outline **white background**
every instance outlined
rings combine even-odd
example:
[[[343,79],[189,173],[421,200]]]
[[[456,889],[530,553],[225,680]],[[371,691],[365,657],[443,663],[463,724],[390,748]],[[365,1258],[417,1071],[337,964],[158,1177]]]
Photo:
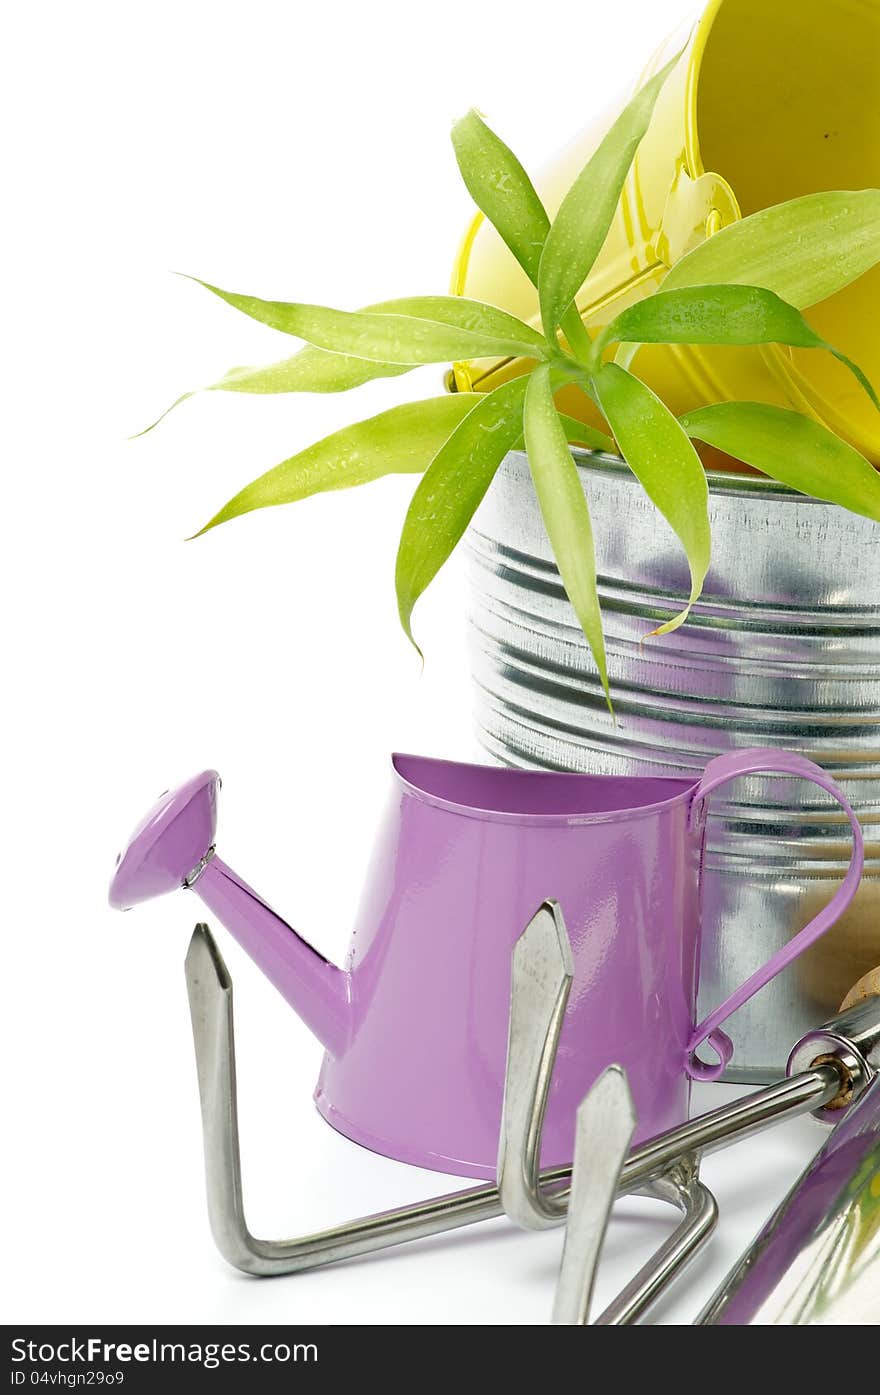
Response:
[[[546,1322],[561,1236],[516,1234],[502,1224],[313,1275],[261,1284],[229,1271],[213,1250],[205,1216],[195,1084],[182,962],[197,903],[180,895],[120,917],[106,909],[106,886],[120,842],[159,790],[210,764],[223,772],[220,852],[329,955],[342,957],[393,747],[464,757],[477,753],[470,728],[461,578],[453,564],[420,607],[416,624],[428,657],[424,677],[397,627],[392,583],[395,540],[413,482],[401,479],[245,519],[189,545],[183,542],[241,484],[326,431],[399,400],[440,390],[436,370],[340,398],[197,397],[144,440],[125,441],[183,389],[213,380],[231,364],[282,357],[292,345],[168,273],[180,269],[253,294],[355,306],[396,295],[445,291],[455,246],[470,213],[447,140],[451,119],[476,103],[533,168],[633,79],[653,48],[682,17],[687,0],[580,0],[457,7],[393,0],[358,3],[37,3],[6,18],[1,96],[6,149],[3,310],[4,828],[5,1220],[2,1317],[8,1321],[175,1321]],[[361,1151],[320,1122],[309,1101],[320,1049],[224,935],[236,992],[246,1191],[254,1230],[279,1237],[457,1185]],[[722,1236],[656,1320],[687,1322],[819,1142],[818,1127],[804,1120],[705,1167],[724,1211]],[[601,1290],[608,1296],[666,1224],[629,1203],[612,1229]],[[724,1097],[717,1087],[701,1091],[700,1107]]]

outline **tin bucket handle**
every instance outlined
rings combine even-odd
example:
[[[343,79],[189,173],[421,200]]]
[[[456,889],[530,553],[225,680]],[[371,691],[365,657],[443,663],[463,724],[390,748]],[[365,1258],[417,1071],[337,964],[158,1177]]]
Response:
[[[688,1044],[687,1072],[693,1079],[716,1080],[733,1056],[733,1045],[728,1035],[720,1029],[722,1023],[828,930],[850,904],[859,886],[864,862],[863,834],[857,818],[841,790],[822,768],[806,758],[792,753],[758,748],[727,753],[710,761],[696,788],[690,818],[700,817],[702,802],[719,786],[740,776],[758,773],[779,773],[809,780],[833,796],[844,812],[852,829],[853,841],[850,863],[845,877],[828,903],[807,925],[716,1008],[694,1030]],[[708,1042],[718,1056],[717,1062],[709,1064],[701,1060],[697,1053],[703,1042]]]

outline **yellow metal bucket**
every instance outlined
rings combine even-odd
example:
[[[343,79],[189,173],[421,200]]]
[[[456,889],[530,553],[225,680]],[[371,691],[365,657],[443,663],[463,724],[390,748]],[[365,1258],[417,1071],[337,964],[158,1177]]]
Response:
[[[656,55],[640,80],[645,81],[687,41],[682,57],[665,85],[631,171],[604,247],[577,300],[584,323],[594,333],[627,305],[659,287],[668,268],[696,244],[728,224],[769,205],[820,190],[880,186],[880,0],[711,0],[692,32],[678,31]],[[880,417],[849,373],[828,354],[801,350],[646,346],[639,351],[634,368],[677,414],[721,399],[760,400],[795,408],[822,421],[880,465]],[[492,227],[479,215],[465,237],[454,269],[452,290],[508,309],[531,323],[538,323],[537,294]],[[808,318],[824,337],[853,357],[880,386],[880,271],[880,266],[808,312]],[[617,113],[578,136],[536,184],[551,215]],[[459,390],[486,390],[522,370],[521,362],[458,363],[452,375]],[[591,412],[582,395],[574,392],[563,407],[579,417]]]

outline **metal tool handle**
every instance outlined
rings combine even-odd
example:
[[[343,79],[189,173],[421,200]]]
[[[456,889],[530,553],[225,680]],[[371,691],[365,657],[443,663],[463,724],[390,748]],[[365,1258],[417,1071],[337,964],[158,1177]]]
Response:
[[[289,1274],[351,1258],[497,1217],[505,1213],[497,1186],[485,1184],[356,1220],[318,1233],[282,1241],[260,1240],[249,1233],[244,1212],[237,1115],[232,990],[231,978],[207,926],[198,925],[185,962],[199,1082],[209,1214],[214,1240],[226,1261],[245,1272],[262,1276]],[[826,1104],[840,1094],[843,1076],[837,1065],[829,1060],[805,1073],[721,1107],[644,1144],[628,1156],[622,1168],[618,1195],[642,1189],[668,1172],[684,1154],[710,1150],[760,1130],[775,1122]],[[533,1185],[542,1197],[549,1191],[559,1201],[556,1222],[563,1220],[572,1168],[558,1167],[535,1176]],[[556,951],[556,971],[563,980],[568,969],[557,937],[540,936],[539,951]],[[510,1082],[508,1097],[520,1099],[520,1109],[528,1111],[536,1106],[533,1098]],[[549,987],[546,1002],[550,1011],[557,999]]]
[[[813,1068],[816,1064],[832,1060],[838,1063],[844,1073],[844,1087],[833,1100],[816,1110],[817,1117],[829,1123],[838,1123],[841,1109],[856,1103],[880,1073],[880,997],[872,995],[853,1003],[821,1026],[805,1034],[793,1048],[786,1067],[789,1077]]]
[[[646,1193],[673,1204],[682,1212],[682,1219],[673,1232],[596,1320],[595,1325],[627,1325],[638,1321],[701,1251],[715,1230],[719,1216],[718,1204],[714,1196],[699,1176],[699,1157],[686,1156],[675,1167],[654,1182]]]
[[[542,1126],[573,968],[571,952],[561,910],[555,902],[545,902],[522,934],[513,954],[508,1062],[505,1080],[498,1162],[498,1193],[507,1216],[525,1229],[545,1229],[563,1222],[568,1206],[568,1189],[553,1184],[571,1171],[539,1174]],[[684,1154],[706,1151],[760,1130],[782,1117],[827,1104],[840,1094],[845,1082],[845,1068],[831,1061],[688,1122],[646,1142],[629,1154],[621,1172],[621,1192],[635,1192],[666,1172]]]
[[[874,1325],[880,1324],[880,1080],[876,1079],[855,1107],[844,1118],[737,1263],[697,1321],[697,1325]]]
[[[510,1220],[524,1229],[552,1228],[565,1218],[569,1196],[538,1187],[542,1130],[559,1039],[574,972],[573,958],[561,909],[556,901],[544,901],[513,947],[508,1042],[496,1175],[502,1205]]]
[[[823,769],[804,757],[788,752],[756,748],[727,753],[710,761],[696,789],[691,810],[691,819],[702,817],[704,800],[723,783],[745,775],[760,773],[779,773],[809,780],[831,795],[841,807],[851,826],[853,838],[851,858],[846,875],[828,904],[797,934],[707,1016],[694,1030],[689,1040],[687,1070],[694,1079],[716,1080],[731,1059],[733,1047],[729,1037],[721,1030],[721,1024],[830,928],[850,904],[861,880],[864,858],[863,835],[855,814],[841,790]],[[702,1061],[697,1053],[702,1043],[709,1043],[719,1058],[713,1064]]]
[[[578,1108],[572,1178],[562,1261],[556,1290],[552,1320],[555,1325],[587,1325],[595,1277],[611,1209],[621,1187],[621,1173],[637,1117],[624,1070],[613,1064],[601,1075]],[[676,1206],[683,1214],[682,1221],[598,1318],[594,1325],[627,1325],[637,1321],[705,1244],[718,1221],[718,1208],[713,1196],[699,1178],[699,1156],[689,1155],[676,1161],[665,1173],[643,1189],[645,1194]]]

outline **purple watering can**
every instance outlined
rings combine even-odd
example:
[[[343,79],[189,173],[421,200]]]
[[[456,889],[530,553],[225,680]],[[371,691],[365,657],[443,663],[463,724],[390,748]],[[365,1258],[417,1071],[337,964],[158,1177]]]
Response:
[[[344,969],[331,965],[213,852],[219,777],[209,770],[159,799],[119,858],[110,893],[111,904],[124,909],[181,886],[191,888],[235,937],[322,1042],[326,1052],[316,1092],[317,1108],[334,1127],[357,1142],[399,1160],[461,1175],[495,1178],[507,1044],[511,951],[524,926],[547,898],[570,939],[575,969],[543,1129],[543,1167],[571,1162],[576,1108],[599,1074],[613,1061],[625,1067],[639,1115],[639,1139],[665,1131],[687,1116],[691,1078],[717,1078],[733,1049],[720,1024],[826,930],[850,903],[860,879],[864,849],[859,824],[841,792],[820,768],[804,758],[778,751],[744,750],[712,760],[701,779],[585,776],[467,765],[406,755],[392,757],[393,786]],[[699,1025],[695,1025],[700,939],[700,883],[707,796],[736,776],[768,771],[812,781],[837,799],[853,829],[853,853],[846,877],[825,909]],[[700,1047],[714,1055],[710,1064],[697,1055]]]

